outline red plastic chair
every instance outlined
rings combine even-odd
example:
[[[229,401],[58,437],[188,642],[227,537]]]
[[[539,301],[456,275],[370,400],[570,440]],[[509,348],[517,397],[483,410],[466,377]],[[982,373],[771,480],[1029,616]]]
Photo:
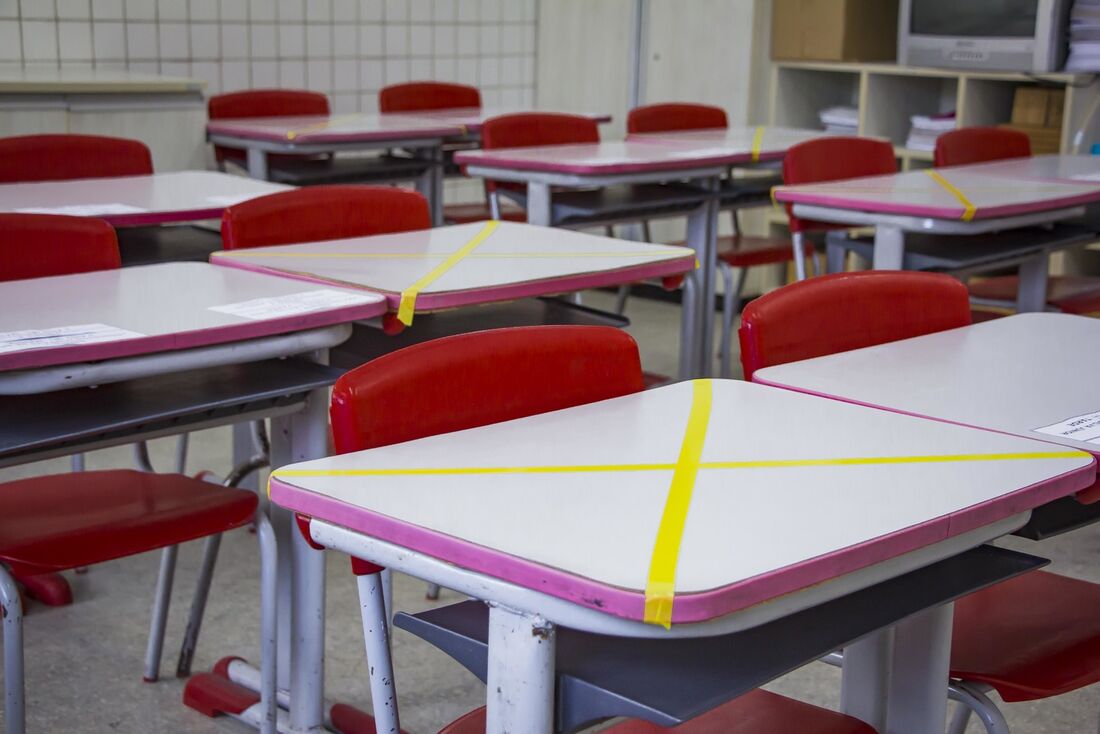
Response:
[[[518,113],[494,117],[484,122],[481,133],[481,143],[483,149],[598,143],[600,139],[597,122],[582,116],[557,113]],[[485,179],[484,184],[492,208],[499,209],[498,191],[524,192],[523,184]]]
[[[1031,157],[1030,139],[1026,134],[1012,129],[976,126],[964,128],[944,133],[937,138],[934,153],[934,166],[942,167],[974,164],[1016,158]]]
[[[320,93],[303,90],[287,89],[254,89],[212,96],[208,101],[208,117],[212,120],[261,117],[323,115],[330,115],[330,109],[327,97]],[[215,157],[219,167],[224,168],[224,163],[228,161],[243,166],[247,165],[247,152],[242,149],[215,145]],[[302,156],[271,155],[268,160],[274,164],[280,160],[300,160]]]
[[[721,107],[689,103],[658,103],[634,108],[627,114],[627,134],[635,134],[704,129],[724,129],[728,127],[728,117]]]
[[[337,453],[363,450],[571,407],[639,392],[645,387],[636,342],[622,330],[606,327],[545,326],[493,330],[454,336],[412,346],[377,359],[343,375],[334,386],[330,413]],[[753,722],[752,732],[809,731],[832,734],[873,734],[873,730],[850,718],[758,692],[741,698],[672,731],[690,734],[697,732],[748,732],[744,722]],[[370,662],[372,694],[376,715],[392,711],[394,722],[380,722],[379,730],[397,730],[395,693],[381,685],[380,678],[392,676],[385,630],[378,617],[385,614],[377,593],[381,568],[362,561],[353,561],[353,570],[359,577],[365,628],[382,630],[379,636],[366,642]],[[484,710],[479,708],[443,729],[448,734],[485,731]],[[343,709],[340,718],[356,719],[367,731],[367,716]],[[611,728],[615,732],[662,732],[666,729]],[[802,728],[813,720],[819,722],[819,728]]]
[[[363,185],[326,185],[292,190],[255,198],[226,208],[223,213],[221,230],[224,246],[227,250],[283,244],[348,238],[431,228],[431,220],[427,201],[420,193],[395,188]]]
[[[1030,141],[1025,134],[1012,130],[993,127],[970,127],[946,133],[936,139],[935,166],[943,167],[986,162],[1031,156]],[[1053,276],[1048,278],[1047,304],[1063,312],[1080,315],[1100,314],[1100,279],[1086,276]],[[1015,276],[999,276],[976,281],[970,284],[971,297],[1009,304],[1014,302],[1019,286],[1019,278]]]
[[[45,134],[0,138],[0,183],[9,183],[145,175],[153,173],[152,159],[148,147],[140,141],[106,136],[65,134]]]
[[[115,229],[102,220],[84,217],[28,214],[0,214],[0,282],[112,269],[120,267],[120,257]]]
[[[261,607],[264,643],[263,658],[263,707],[270,724],[265,730],[274,733],[275,699],[275,538],[255,494],[179,475],[119,470],[70,473],[0,483],[0,605],[3,609],[5,720],[8,734],[21,734],[25,727],[22,621],[22,602],[16,579],[32,578],[176,545],[256,522],[261,543],[263,598]],[[119,267],[119,256],[113,228],[101,220],[76,217],[8,214],[0,216],[0,280],[68,274]]]
[[[420,81],[387,86],[379,92],[379,108],[382,113],[395,113],[458,108],[481,108],[481,96],[479,90],[475,87],[457,84],[428,81]]]
[[[981,713],[983,721],[997,723],[990,731],[1009,731],[1002,715],[984,693],[994,689],[1005,702],[1043,699],[1081,688],[1100,681],[1100,585],[1041,571],[1036,571],[956,600],[950,676],[960,682],[952,685],[951,694],[967,704],[958,708],[951,731],[963,731],[972,709]],[[745,378],[764,367],[880,344],[967,325],[970,317],[967,289],[948,275],[914,272],[874,271],[833,274],[789,285],[758,298],[744,309],[740,334]]]

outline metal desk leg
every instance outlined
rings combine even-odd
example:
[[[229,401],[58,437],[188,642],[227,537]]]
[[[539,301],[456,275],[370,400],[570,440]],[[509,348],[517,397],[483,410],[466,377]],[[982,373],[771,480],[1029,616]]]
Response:
[[[440,226],[444,223],[443,218],[443,159],[441,146],[436,146],[424,148],[419,151],[417,157],[429,161],[431,166],[415,181],[415,189],[424,196],[428,201],[433,226]]]
[[[844,648],[842,668],[841,710],[846,714],[862,720],[880,732],[885,730],[889,689],[889,673],[893,652],[894,628],[888,628],[873,633]]]
[[[1018,313],[1045,311],[1047,298],[1049,262],[1049,252],[1042,252],[1020,264],[1016,308]]]
[[[252,425],[248,422],[233,424],[232,429],[232,461],[234,467],[244,466],[256,455],[258,450],[254,439]],[[259,472],[254,472],[242,480],[237,486],[242,489],[246,489],[256,492],[259,488]]]
[[[278,596],[281,613],[279,617],[279,647],[278,688],[290,688],[290,718],[292,729],[303,732],[320,731],[323,724],[324,604],[325,585],[323,552],[312,549],[298,531],[289,512],[272,504],[270,509],[279,545],[284,550],[279,553],[279,575],[281,582]],[[327,412],[328,390],[320,389],[312,392],[302,411],[272,420],[271,452],[273,469],[285,464],[322,457],[326,451]]]
[[[247,148],[247,165],[249,177],[260,180],[267,180],[268,172],[267,159],[267,155],[265,151],[254,147]]]
[[[531,224],[543,226],[552,226],[551,194],[549,184],[530,181],[527,185],[527,221]]]
[[[710,199],[692,211],[688,218],[687,229],[687,245],[695,251],[699,266],[696,271],[695,314],[694,337],[696,353],[693,357],[691,373],[681,377],[705,377],[711,373],[714,323],[715,268],[716,252],[717,204],[715,197]],[[717,179],[707,179],[702,186],[708,190],[713,190],[717,185]]]
[[[491,604],[489,613],[487,686],[487,734],[505,734],[523,732],[530,734],[552,734],[554,720],[554,705],[556,631],[553,625],[537,615],[529,615]]]
[[[901,270],[903,265],[905,247],[904,234],[900,229],[880,225],[876,227],[873,260],[873,270]]]
[[[922,612],[899,623],[895,629],[893,664],[890,679],[890,694],[887,724],[884,734],[906,734],[910,732],[943,732],[946,724],[947,690],[953,617],[953,602]]]
[[[697,364],[698,350],[696,340],[698,327],[696,309],[699,286],[698,279],[700,275],[698,269],[685,275],[683,285],[681,316],[679,369],[679,379],[684,380],[690,379],[699,373],[699,368]]]

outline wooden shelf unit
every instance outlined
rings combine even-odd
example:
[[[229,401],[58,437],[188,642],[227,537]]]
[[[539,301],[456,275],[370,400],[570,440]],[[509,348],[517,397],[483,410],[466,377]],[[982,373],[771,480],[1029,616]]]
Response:
[[[769,125],[820,128],[819,111],[830,106],[841,105],[857,107],[859,134],[886,138],[893,143],[903,170],[931,166],[931,152],[904,148],[913,115],[932,115],[955,110],[957,126],[995,125],[1010,122],[1014,93],[1017,86],[1042,84],[1066,89],[1059,152],[1073,153],[1075,136],[1083,126],[1081,152],[1087,152],[1093,142],[1100,142],[1100,113],[1093,109],[1100,97],[1100,77],[1092,74],[1057,73],[1036,75],[907,67],[882,63],[862,63],[779,61],[772,64]]]

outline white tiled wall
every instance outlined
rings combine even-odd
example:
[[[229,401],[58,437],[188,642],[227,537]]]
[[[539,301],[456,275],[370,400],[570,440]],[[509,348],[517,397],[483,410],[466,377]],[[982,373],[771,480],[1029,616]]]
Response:
[[[329,94],[335,112],[376,111],[378,90],[387,84],[424,79],[460,82],[480,87],[486,106],[527,106],[534,105],[537,0],[0,0],[0,63],[20,63],[27,66],[96,66],[204,78],[208,94],[254,87],[304,87]]]

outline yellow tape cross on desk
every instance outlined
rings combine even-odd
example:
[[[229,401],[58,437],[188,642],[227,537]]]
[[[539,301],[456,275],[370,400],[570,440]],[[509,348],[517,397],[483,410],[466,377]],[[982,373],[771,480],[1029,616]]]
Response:
[[[1076,450],[1003,453],[747,460],[702,462],[701,458],[710,417],[712,401],[712,380],[693,380],[692,385],[692,403],[676,463],[664,462],[594,465],[495,466],[308,470],[278,469],[270,474],[268,491],[270,495],[270,480],[298,477],[355,477],[595,473],[673,471],[647,573],[643,621],[670,628],[675,594],[675,579],[680,547],[697,475],[701,471],[748,469],[858,466],[1079,458],[1086,454]]]
[[[498,221],[488,221],[478,234],[425,275],[402,292],[397,316],[399,321],[407,326],[411,325],[417,296],[421,290],[429,285],[447,272],[465,257],[471,253],[495,231],[498,225]]]
[[[964,221],[970,222],[975,215],[977,208],[967,197],[962,191],[949,181],[939,172],[932,169],[926,169],[925,173],[944,189],[955,197],[964,208],[964,211],[960,218]]]

